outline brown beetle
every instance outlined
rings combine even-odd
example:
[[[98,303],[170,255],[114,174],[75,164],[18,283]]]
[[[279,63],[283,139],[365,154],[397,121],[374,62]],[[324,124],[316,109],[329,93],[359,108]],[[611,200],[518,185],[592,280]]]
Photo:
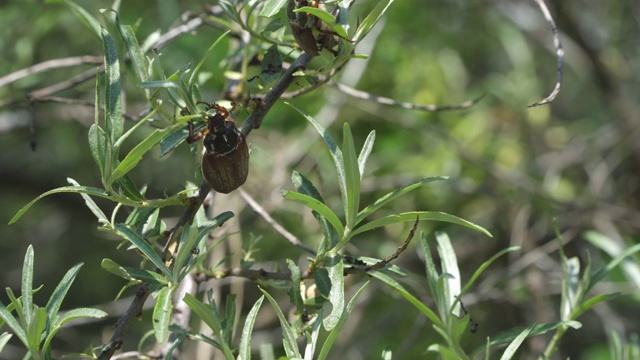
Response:
[[[337,57],[339,52],[334,49],[338,42],[336,36],[350,42],[354,41],[345,38],[330,29],[328,29],[321,19],[311,14],[303,12],[293,12],[297,9],[308,6],[319,8],[319,4],[320,0],[289,0],[287,8],[287,15],[291,30],[293,35],[301,49],[312,56],[319,56],[321,49],[326,49]]]
[[[235,121],[229,116],[229,111],[223,107],[216,104],[210,104],[202,102],[197,103],[207,105],[209,110],[216,110],[216,114],[205,116],[208,123],[207,129],[199,134],[194,134],[193,125],[190,121],[188,142],[192,143],[204,137],[203,143],[205,151],[202,160],[202,171],[205,179],[212,189],[218,192],[228,194],[244,184],[248,176],[249,164],[249,148],[244,136],[235,125]]]

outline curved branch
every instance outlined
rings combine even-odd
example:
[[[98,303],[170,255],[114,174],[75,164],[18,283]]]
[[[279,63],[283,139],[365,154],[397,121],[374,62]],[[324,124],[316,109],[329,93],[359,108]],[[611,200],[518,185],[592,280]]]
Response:
[[[390,98],[374,95],[351,87],[343,84],[333,82],[329,82],[329,85],[350,96],[357,98],[372,101],[384,105],[394,107],[398,107],[410,110],[415,110],[433,112],[456,110],[466,109],[474,105],[484,98],[484,94],[474,99],[466,101],[460,104],[454,105],[445,105],[441,106],[429,104],[424,104],[422,105],[409,102],[401,102]]]
[[[553,33],[554,45],[556,49],[557,59],[557,82],[552,92],[545,99],[527,106],[530,107],[534,107],[547,104],[553,101],[559,92],[560,91],[563,74],[563,64],[564,50],[560,41],[557,27],[544,1],[545,0],[534,0],[540,8]]]

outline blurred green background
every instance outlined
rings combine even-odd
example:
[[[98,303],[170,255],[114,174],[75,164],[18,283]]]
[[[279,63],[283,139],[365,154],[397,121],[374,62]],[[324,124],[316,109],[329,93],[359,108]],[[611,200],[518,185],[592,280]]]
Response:
[[[427,176],[446,175],[452,179],[431,184],[390,205],[388,213],[416,210],[447,211],[491,230],[493,239],[463,228],[441,224],[420,224],[420,231],[446,230],[452,238],[465,282],[480,264],[501,249],[517,244],[523,249],[494,264],[464,301],[480,330],[467,336],[470,347],[501,331],[559,319],[560,268],[552,220],[555,216],[565,240],[565,253],[601,265],[611,257],[589,243],[589,235],[621,249],[638,242],[640,185],[640,1],[591,1],[549,2],[566,52],[562,91],[552,105],[526,108],[548,95],[556,82],[556,60],[551,31],[534,2],[405,0],[394,2],[385,21],[357,48],[371,59],[353,60],[335,80],[374,94],[419,104],[456,104],[486,94],[478,105],[462,111],[431,113],[386,107],[370,101],[351,98],[328,86],[289,101],[322,122],[339,142],[343,121],[351,125],[358,148],[372,129],[378,136],[364,178],[362,204],[367,204],[396,187]],[[86,186],[100,186],[100,174],[89,153],[86,134],[93,121],[93,108],[55,103],[26,103],[26,94],[70,78],[97,65],[83,65],[27,76],[0,89],[0,285],[19,290],[21,266],[26,246],[35,245],[35,284],[48,284],[34,299],[42,305],[63,274],[78,261],[85,264],[63,307],[105,306],[116,317],[129,302],[110,304],[124,282],[100,269],[100,261],[107,257],[134,267],[138,257],[117,248],[114,239],[96,230],[97,223],[79,195],[59,194],[37,203],[16,225],[5,225],[21,206],[45,191],[67,185],[67,176]],[[291,188],[291,170],[308,175],[334,209],[339,209],[339,193],[331,160],[320,138],[295,111],[281,102],[269,113],[262,126],[248,137],[252,148],[250,177],[243,188],[290,231],[314,247],[320,233],[311,216],[295,204],[284,202],[279,191]],[[102,55],[102,45],[67,8],[59,4],[25,0],[0,2],[0,76],[52,59],[85,55]],[[335,352],[346,359],[374,359],[389,345],[398,359],[423,358],[426,347],[437,337],[428,321],[386,287],[372,284],[366,291]],[[557,358],[607,359],[609,334],[615,330],[626,340],[640,331],[639,278],[632,273],[617,271],[594,290],[599,293],[620,291],[623,296],[582,316],[583,329],[567,332]],[[234,193],[219,198],[220,211],[234,209],[241,234],[231,239],[237,244],[261,235],[256,261],[268,270],[284,263],[284,256],[297,260],[306,256],[282,239]],[[139,184],[147,184],[150,197],[178,191],[193,178],[194,169],[186,145],[171,154],[159,159],[159,150],[148,156],[130,176]],[[138,36],[141,41],[155,31],[164,32],[182,23],[186,12],[201,14],[203,3],[196,1],[133,1],[123,3],[118,14],[125,25],[139,22]],[[205,25],[160,49],[167,74],[198,61],[221,32]],[[409,231],[409,225],[389,227],[355,240],[348,253],[382,258],[393,252]],[[61,332],[57,349],[74,352],[107,340],[115,317],[101,322],[73,327]],[[413,245],[396,262],[416,274],[407,280],[414,291],[429,305],[421,258]],[[204,65],[211,76],[202,89],[204,97],[216,101],[224,85],[223,48]],[[279,342],[279,327],[267,308],[253,341]],[[130,74],[125,77],[127,114],[136,116],[146,105]],[[54,95],[93,101],[94,79]],[[530,358],[542,351],[549,337],[528,339],[521,358]],[[100,8],[111,8],[111,2],[97,1],[80,4],[97,18]],[[224,280],[245,285],[245,303],[252,304],[257,297],[255,286],[242,281]],[[356,0],[354,14],[371,8],[374,1]],[[168,223],[181,213],[177,207],[163,211]],[[124,347],[134,347],[143,330],[141,326]],[[12,359],[20,351],[9,347],[0,358]],[[97,199],[106,214],[115,204]],[[36,150],[29,148],[35,128]],[[137,138],[141,140],[150,129],[142,129]],[[365,279],[353,277],[356,285]]]

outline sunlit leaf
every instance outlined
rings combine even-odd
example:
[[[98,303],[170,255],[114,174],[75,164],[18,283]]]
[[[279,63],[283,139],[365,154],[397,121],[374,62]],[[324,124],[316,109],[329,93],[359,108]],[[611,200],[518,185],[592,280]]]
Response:
[[[173,293],[170,287],[164,287],[158,292],[157,301],[153,311],[153,324],[156,340],[159,343],[164,343],[168,337],[169,333],[169,326],[173,310],[172,295]]]

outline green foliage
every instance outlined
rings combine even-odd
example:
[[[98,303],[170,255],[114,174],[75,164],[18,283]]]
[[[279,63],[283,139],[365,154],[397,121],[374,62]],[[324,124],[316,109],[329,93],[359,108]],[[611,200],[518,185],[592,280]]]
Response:
[[[319,8],[298,0],[239,1],[221,0],[219,14],[203,17],[220,30],[206,47],[199,44],[196,66],[172,64],[169,48],[151,53],[153,34],[145,41],[138,41],[139,25],[124,25],[115,9],[103,11],[101,20],[71,1],[51,1],[69,8],[100,42],[104,56],[104,73],[98,71],[95,89],[94,121],[88,130],[88,148],[102,187],[85,186],[68,177],[69,185],[47,191],[20,209],[8,223],[15,223],[43,197],[64,192],[80,194],[90,212],[98,219],[99,229],[118,239],[121,249],[131,250],[139,265],[128,266],[120,259],[102,258],[101,269],[127,281],[115,298],[136,285],[136,299],[149,295],[156,301],[150,316],[142,315],[148,338],[160,345],[167,360],[190,341],[205,343],[228,359],[248,359],[256,355],[252,335],[260,311],[271,311],[277,317],[283,344],[259,344],[262,359],[276,358],[278,350],[288,358],[324,359],[336,356],[339,336],[345,335],[345,326],[367,290],[384,299],[392,291],[413,305],[405,308],[394,298],[392,310],[416,312],[428,320],[433,336],[416,351],[446,359],[492,358],[499,352],[502,359],[513,359],[528,337],[554,333],[541,358],[551,358],[569,329],[580,329],[579,317],[601,302],[615,299],[617,294],[591,294],[597,284],[620,267],[627,281],[640,285],[640,271],[634,258],[640,247],[630,241],[627,247],[600,233],[587,232],[585,238],[613,259],[592,271],[592,261],[565,256],[561,235],[557,233],[562,279],[557,321],[521,326],[508,331],[486,333],[486,342],[469,345],[467,331],[477,327],[461,302],[503,257],[520,249],[517,245],[476,257],[477,269],[464,268],[447,233],[435,231],[435,250],[426,233],[420,231],[418,251],[426,266],[425,277],[392,263],[409,246],[418,224],[440,229],[447,223],[476,231],[488,248],[494,231],[450,213],[430,209],[452,209],[444,198],[427,204],[423,197],[435,195],[431,185],[449,176],[425,176],[433,164],[441,162],[462,173],[467,166],[439,155],[436,146],[422,138],[404,148],[385,136],[384,128],[402,129],[404,120],[372,107],[369,112],[384,119],[386,124],[356,121],[342,123],[342,142],[334,141],[331,128],[299,106],[291,105],[319,135],[329,152],[333,167],[327,172],[320,155],[312,156],[313,168],[296,161],[286,164],[295,190],[281,190],[286,206],[299,206],[292,221],[273,208],[256,212],[272,213],[272,224],[282,220],[298,237],[304,230],[294,223],[310,212],[318,224],[310,234],[301,235],[302,250],[319,238],[307,259],[295,259],[277,244],[241,244],[244,257],[234,268],[233,254],[225,253],[215,263],[207,260],[227,236],[208,243],[209,234],[235,216],[244,219],[250,215],[230,212],[232,202],[207,202],[208,212],[203,205],[208,188],[199,169],[203,149],[196,137],[211,135],[216,125],[210,120],[221,113],[209,104],[218,102],[236,117],[249,114],[241,128],[245,142],[277,100],[297,85],[307,92],[328,81],[353,60],[367,57],[355,52],[395,2],[386,0],[352,9],[352,0],[323,1]],[[33,249],[29,246],[24,263],[20,299],[8,288],[9,305],[0,304],[0,316],[13,332],[0,334],[0,352],[14,334],[33,358],[51,358],[52,339],[63,324],[74,318],[106,316],[100,310],[80,308],[59,315],[60,305],[81,266],[74,266],[58,285],[45,309],[33,304]],[[505,158],[519,153],[519,145],[507,140],[494,141],[485,131],[487,116],[458,115],[450,131],[438,134],[457,145],[470,164],[484,163],[468,155],[468,150],[483,146]],[[196,175],[180,180],[181,189],[162,188],[160,198],[135,174],[149,170],[147,159],[161,157],[170,158],[188,145]],[[216,300],[211,289],[202,294],[184,288],[192,281],[216,280],[233,276],[245,277],[261,285],[251,287],[259,297],[237,302],[235,293],[227,294],[225,301]],[[393,232],[406,222],[416,223],[404,244],[393,255],[383,258],[346,254],[367,252],[372,245],[386,252],[385,243],[376,243],[376,229]],[[498,216],[487,203],[464,198],[464,217],[483,220]],[[125,94],[139,97],[146,108],[133,125],[125,122]],[[417,175],[408,180],[381,165],[366,167],[373,159],[415,166]],[[203,327],[173,324],[173,317],[185,303]],[[621,353],[638,353],[637,336],[626,343],[614,334],[612,351],[618,359]],[[212,101],[206,79],[227,79],[226,98]],[[507,31],[500,38],[513,61],[522,54],[514,44],[525,41]],[[382,47],[382,60],[391,53],[413,53],[398,38]],[[423,76],[415,67],[404,65],[385,70],[399,72],[399,78]],[[270,231],[249,225],[239,230],[257,240]],[[109,358],[109,344],[77,356]],[[385,171],[392,172],[392,186],[382,181],[372,192],[367,186],[385,176]],[[385,340],[381,358],[390,359],[398,349]],[[415,136],[434,127],[413,124],[410,135]],[[465,187],[491,182],[467,175]],[[305,46],[292,28],[298,26],[311,42]],[[110,215],[96,198],[109,200],[115,206]],[[268,255],[273,267],[254,257],[259,250]],[[421,153],[420,160],[404,158],[403,151]],[[502,167],[491,164],[491,173],[505,178]],[[134,78],[136,95],[127,92],[126,82]],[[455,56],[442,52],[440,61],[455,63]],[[212,63],[226,65],[226,71],[209,71]],[[432,305],[416,292],[428,288]],[[166,221],[176,215],[170,208],[184,210],[179,220]],[[527,178],[516,177],[519,186],[530,186]],[[265,156],[256,140],[255,157]],[[138,345],[142,357],[145,350],[143,336]],[[265,297],[272,307],[260,310]],[[383,319],[384,312],[364,316]],[[315,174],[316,164],[322,170],[317,182]],[[288,298],[277,293],[286,287]],[[496,196],[489,205],[504,201]],[[175,175],[169,167],[162,175]],[[542,196],[531,203],[548,201]],[[364,281],[362,274],[377,280]],[[424,62],[417,54],[414,63]]]
[[[51,343],[54,337],[64,324],[72,320],[80,318],[101,318],[108,315],[104,311],[91,308],[83,308],[73,309],[60,314],[59,311],[63,300],[76,277],[82,264],[78,264],[68,271],[55,289],[44,308],[39,307],[33,303],[33,293],[38,290],[33,290],[34,256],[33,246],[29,246],[26,252],[22,272],[22,280],[21,297],[17,298],[8,287],[6,291],[11,303],[7,306],[0,302],[0,327],[6,324],[23,344],[32,358],[37,359],[51,359]],[[9,339],[11,335],[4,332],[0,337],[0,352]],[[12,313],[16,312],[17,320]]]

